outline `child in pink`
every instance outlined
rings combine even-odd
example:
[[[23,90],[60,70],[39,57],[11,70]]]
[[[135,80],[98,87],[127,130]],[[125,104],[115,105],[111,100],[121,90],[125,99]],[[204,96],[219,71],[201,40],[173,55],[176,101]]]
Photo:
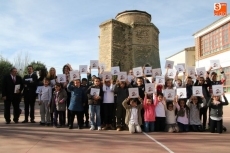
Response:
[[[144,108],[144,120],[145,132],[153,132],[154,130],[155,114],[155,102],[153,102],[153,99],[151,95],[147,95],[147,93],[145,93],[143,108]]]

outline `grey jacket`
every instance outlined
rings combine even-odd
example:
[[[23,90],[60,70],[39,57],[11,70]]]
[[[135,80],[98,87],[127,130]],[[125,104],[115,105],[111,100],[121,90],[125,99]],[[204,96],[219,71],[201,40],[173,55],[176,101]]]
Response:
[[[217,117],[222,117],[223,113],[223,107],[224,105],[228,105],[229,104],[227,98],[224,96],[223,95],[225,102],[221,101],[220,102],[218,105],[216,105],[213,103],[213,99],[211,98],[208,103],[209,108],[210,106],[211,111],[210,112],[210,116]]]
[[[66,111],[66,106],[67,94],[65,90],[66,89],[62,89],[61,91],[57,93],[55,90],[53,96],[53,101],[52,106],[54,107],[56,106],[57,111]],[[52,109],[51,107],[52,111],[53,113],[55,109],[54,108]]]

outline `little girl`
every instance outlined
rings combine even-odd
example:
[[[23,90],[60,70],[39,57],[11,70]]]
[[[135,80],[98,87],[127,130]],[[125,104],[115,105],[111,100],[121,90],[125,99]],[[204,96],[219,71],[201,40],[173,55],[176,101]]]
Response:
[[[67,94],[66,91],[62,88],[62,84],[60,83],[56,83],[55,86],[55,90],[53,96],[54,118],[54,127],[58,127],[58,128],[64,126],[65,122],[64,124],[65,117],[66,105]],[[57,124],[57,120],[59,116],[59,126]]]
[[[189,109],[187,105],[186,104],[186,99],[179,99],[178,101],[178,96],[176,96],[176,107],[178,111],[177,114],[177,122],[181,133],[182,132],[188,132],[189,130],[189,118],[188,120],[189,114]]]
[[[192,130],[195,132],[202,132],[203,130],[202,126],[201,125],[200,113],[201,103],[203,103],[203,105],[206,105],[206,101],[204,97],[202,97],[202,102],[198,103],[199,97],[195,96],[193,96],[189,99],[191,100],[187,102],[187,106],[188,106],[190,110],[190,114],[189,121],[191,129]]]
[[[153,103],[152,97],[151,95],[147,95],[146,91],[145,94],[143,107],[144,109],[144,118],[145,128],[145,132],[154,132],[154,128],[155,116],[155,106],[156,102]]]
[[[141,110],[143,106],[142,107],[143,98],[142,100],[139,96],[138,100],[142,103],[138,105],[137,104],[137,99],[133,98],[131,100],[128,96],[128,98],[124,100],[122,104],[124,105],[122,106],[126,109],[126,113],[125,122],[127,124],[129,128],[129,132],[131,133],[135,133],[135,131],[139,133],[142,132],[140,125],[142,125]],[[130,102],[130,105],[126,104],[129,102]]]
[[[166,106],[165,108],[165,103],[166,103],[164,98],[163,97],[163,93],[158,93],[157,96],[156,95],[154,99],[156,102],[155,112],[156,114],[155,127],[155,131],[162,131],[162,133],[165,129],[165,123],[166,117],[165,110]]]
[[[166,125],[167,123],[166,128],[166,132],[179,132],[179,130],[178,126],[176,122],[176,117],[175,112],[176,108],[175,105],[174,106],[172,102],[168,102],[167,104],[166,115]],[[175,103],[175,99],[174,102]]]
[[[218,133],[222,133],[223,127],[223,122],[222,118],[223,114],[223,107],[224,105],[228,105],[228,101],[226,97],[225,98],[225,94],[223,94],[224,102],[222,101],[220,101],[220,96],[212,96],[212,97],[208,103],[208,107],[209,106],[211,110],[210,111],[210,129],[211,133],[214,133],[215,132],[215,128]]]

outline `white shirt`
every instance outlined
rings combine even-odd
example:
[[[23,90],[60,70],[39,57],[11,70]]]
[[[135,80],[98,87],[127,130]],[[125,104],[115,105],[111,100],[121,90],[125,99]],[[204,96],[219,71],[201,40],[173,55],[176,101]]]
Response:
[[[131,124],[138,124],[138,113],[137,115],[138,111],[137,108],[133,107],[131,110],[130,123]]]
[[[44,85],[41,90],[41,95],[39,96],[41,101],[48,101],[49,104],[51,102],[52,94],[52,88],[49,86],[45,87]]]
[[[176,122],[175,110],[174,109],[170,111],[170,110],[167,109],[166,112],[166,123],[169,124],[175,124]]]
[[[165,108],[162,102],[159,102],[156,106],[155,110],[156,114],[156,117],[166,117],[165,112]]]
[[[109,87],[105,85],[103,85],[103,89],[104,93],[103,103],[114,103],[114,85],[110,85],[110,87]]]

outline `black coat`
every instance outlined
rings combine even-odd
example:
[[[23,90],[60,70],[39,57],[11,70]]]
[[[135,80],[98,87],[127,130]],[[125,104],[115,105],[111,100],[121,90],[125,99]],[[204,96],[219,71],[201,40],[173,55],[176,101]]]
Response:
[[[23,79],[24,88],[23,95],[26,96],[36,96],[37,82],[38,77],[37,76],[34,72],[31,76],[29,75],[25,75]],[[33,82],[27,81],[25,80],[29,78],[32,78]]]
[[[6,97],[6,100],[9,101],[10,101],[14,99],[20,100],[21,96],[21,92],[23,89],[23,82],[21,77],[20,76],[16,76],[16,80],[15,84],[14,82],[11,75],[6,75],[3,80],[2,96],[2,97]],[[14,93],[15,89],[15,85],[20,85],[20,93]]]

